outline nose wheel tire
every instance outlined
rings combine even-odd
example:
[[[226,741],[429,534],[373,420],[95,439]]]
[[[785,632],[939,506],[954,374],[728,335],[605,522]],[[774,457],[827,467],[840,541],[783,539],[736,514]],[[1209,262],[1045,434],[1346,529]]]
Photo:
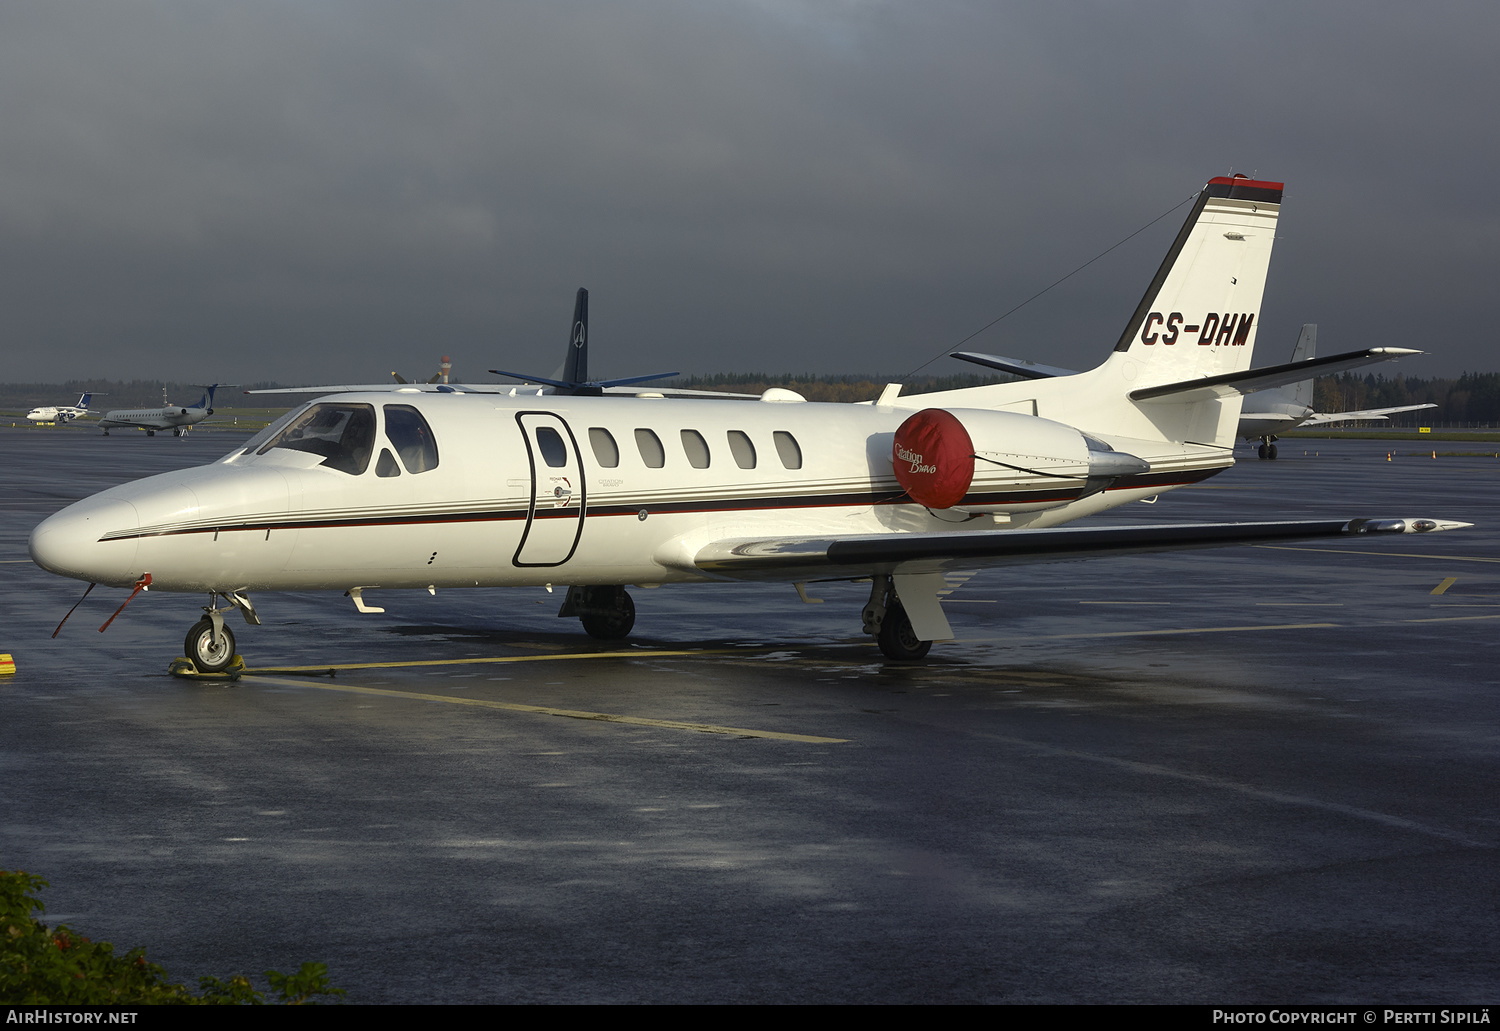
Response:
[[[205,618],[194,624],[187,634],[184,644],[185,654],[201,672],[210,673],[222,672],[230,665],[235,655],[236,643],[233,633],[227,625],[222,628],[222,639],[216,641],[212,620]]]
[[[905,662],[919,660],[927,655],[932,646],[932,641],[923,641],[918,638],[904,609],[898,601],[887,607],[880,627],[878,642],[881,651],[889,660]]]

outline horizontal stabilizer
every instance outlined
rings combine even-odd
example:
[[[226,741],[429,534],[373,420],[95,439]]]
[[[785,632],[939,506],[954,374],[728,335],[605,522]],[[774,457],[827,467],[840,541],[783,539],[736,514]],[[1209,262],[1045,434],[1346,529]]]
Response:
[[[1029,379],[1042,379],[1074,375],[1077,371],[1044,365],[1018,359],[972,352],[953,352],[950,357]]]
[[[1443,531],[1471,526],[1464,522],[1424,518],[1393,518],[1313,521],[1296,521],[1001,530],[990,531],[724,540],[707,545],[693,557],[696,569],[734,579],[783,579],[791,573],[834,579],[883,573],[939,571],[953,564],[1013,564],[1064,560],[1104,555],[1200,548],[1278,541]]]
[[[1380,347],[1238,372],[1138,389],[1130,392],[1128,396],[1133,401],[1149,401],[1169,398],[1174,402],[1220,398],[1281,386],[1388,360],[1425,353],[1417,349]]]
[[[1317,425],[1362,420],[1386,419],[1389,415],[1438,407],[1434,402],[1415,405],[1337,413],[1316,414],[1305,420],[1301,425]]]

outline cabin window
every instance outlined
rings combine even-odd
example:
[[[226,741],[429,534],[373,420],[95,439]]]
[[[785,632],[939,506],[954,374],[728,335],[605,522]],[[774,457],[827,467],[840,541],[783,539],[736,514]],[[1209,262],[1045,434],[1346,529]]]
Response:
[[[438,463],[438,453],[434,437],[428,423],[416,408],[406,405],[384,405],[386,434],[407,472],[415,474],[434,469]]]
[[[401,474],[400,468],[389,448],[382,448],[376,464],[376,476],[381,477],[395,477]]]
[[[730,451],[737,465],[743,469],[752,469],[756,467],[756,454],[754,446],[747,434],[738,430],[730,430],[727,435]]]
[[[543,459],[546,465],[553,468],[561,468],[567,464],[568,450],[560,434],[553,428],[546,426],[538,426],[536,430],[536,440]]]
[[[649,468],[662,468],[665,463],[665,453],[662,443],[655,433],[649,429],[635,429],[634,434],[638,450],[645,465]]]
[[[799,446],[795,439],[788,431],[775,431],[773,438],[778,455],[784,467],[790,470],[800,469],[802,465],[802,454]]]
[[[708,468],[710,464],[710,455],[707,443],[701,434],[697,430],[683,429],[680,434],[682,445],[687,458],[691,467],[699,469]]]
[[[324,457],[323,466],[354,475],[362,474],[368,466],[375,442],[375,417],[372,404],[319,403],[311,406],[260,449],[258,455],[277,448],[308,452]]]
[[[619,464],[619,452],[618,447],[613,437],[608,430],[600,427],[589,428],[589,439],[595,458],[600,466],[606,468],[616,468]]]

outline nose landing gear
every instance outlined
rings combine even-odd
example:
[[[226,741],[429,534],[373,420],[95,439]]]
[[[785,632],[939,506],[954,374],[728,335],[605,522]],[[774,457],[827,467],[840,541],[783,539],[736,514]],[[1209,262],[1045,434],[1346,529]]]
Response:
[[[233,632],[223,624],[222,616],[217,610],[212,613],[214,618],[205,617],[193,625],[188,632],[184,644],[185,654],[201,673],[218,673],[228,668],[235,655],[236,642]]]
[[[235,635],[224,623],[223,616],[225,609],[219,607],[218,601],[222,598],[241,611],[247,623],[251,625],[260,625],[260,621],[248,597],[241,591],[210,594],[210,604],[204,607],[205,616],[190,628],[184,642],[184,652],[201,673],[219,673],[230,667],[237,657]]]

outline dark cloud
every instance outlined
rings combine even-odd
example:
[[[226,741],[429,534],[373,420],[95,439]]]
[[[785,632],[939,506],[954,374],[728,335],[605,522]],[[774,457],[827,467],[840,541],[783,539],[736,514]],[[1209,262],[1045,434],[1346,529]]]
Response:
[[[575,286],[591,287],[598,373],[646,369],[900,372],[914,367],[1189,196],[1207,177],[1241,169],[1289,183],[1263,318],[1261,362],[1285,359],[1301,321],[1318,321],[1325,349],[1396,343],[1434,352],[1401,368],[1415,376],[1493,368],[1489,291],[1496,272],[1497,205],[1482,176],[1494,166],[1492,44],[1500,24],[1494,5],[1361,3],[968,5],[860,3],[586,4],[12,3],[0,12],[0,379],[82,377],[311,381],[379,379],[392,367],[415,375],[449,352],[458,371],[555,366]],[[1091,366],[1112,344],[1181,218],[1177,213],[967,345],[1071,367]]]

